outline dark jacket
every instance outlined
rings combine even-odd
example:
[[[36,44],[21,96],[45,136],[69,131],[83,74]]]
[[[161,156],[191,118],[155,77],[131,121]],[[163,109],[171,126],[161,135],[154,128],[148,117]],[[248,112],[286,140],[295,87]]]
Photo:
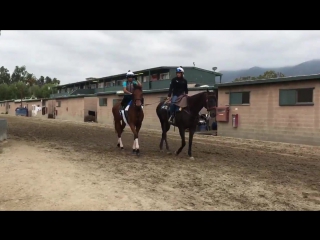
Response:
[[[172,79],[171,82],[169,90],[168,97],[171,97],[171,94],[174,95],[178,96],[184,93],[187,94],[188,94],[188,90],[187,81],[185,78],[178,78],[176,77]]]

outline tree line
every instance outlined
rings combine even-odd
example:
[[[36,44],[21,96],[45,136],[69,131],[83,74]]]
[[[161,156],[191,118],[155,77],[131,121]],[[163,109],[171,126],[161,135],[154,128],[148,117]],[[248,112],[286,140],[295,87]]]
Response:
[[[52,87],[60,84],[60,79],[41,76],[37,79],[33,73],[29,73],[26,69],[26,66],[16,66],[11,75],[9,70],[3,66],[0,69],[0,101],[6,100],[17,99],[32,98],[30,97],[37,98],[48,98],[52,93],[56,93],[56,89]]]
[[[276,72],[272,70],[270,70],[263,73],[264,74],[255,77],[249,76],[236,78],[233,82],[246,81],[252,80],[252,81],[256,80],[265,79],[276,78],[285,77],[285,75],[284,74],[280,72]]]

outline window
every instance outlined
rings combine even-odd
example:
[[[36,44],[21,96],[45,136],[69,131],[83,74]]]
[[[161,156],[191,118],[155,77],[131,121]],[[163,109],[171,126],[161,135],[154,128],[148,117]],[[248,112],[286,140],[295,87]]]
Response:
[[[94,116],[95,117],[96,116],[96,112],[94,111],[88,111],[88,115],[90,116]]]
[[[110,87],[114,86],[114,81],[110,82],[106,82],[106,87]]]
[[[143,82],[147,82],[149,77],[150,76],[143,76]]]
[[[151,81],[157,81],[158,79],[158,74],[152,74],[151,77]]]
[[[107,106],[107,98],[99,98],[99,106]]]
[[[279,92],[279,106],[285,106],[304,105],[313,105],[313,89],[315,88],[303,88],[301,89],[280,89]]]
[[[142,80],[142,76],[137,76],[137,79],[141,84]]]
[[[229,98],[229,105],[237,105],[250,104],[250,92],[231,92]]]
[[[61,107],[61,101],[57,101],[57,107]]]
[[[114,107],[117,103],[122,101],[122,99],[113,99],[113,105]]]
[[[162,80],[169,79],[169,73],[161,73],[160,76],[160,78],[158,79]]]
[[[117,82],[117,86],[122,86],[123,81],[127,80],[125,79],[123,80],[118,80]]]

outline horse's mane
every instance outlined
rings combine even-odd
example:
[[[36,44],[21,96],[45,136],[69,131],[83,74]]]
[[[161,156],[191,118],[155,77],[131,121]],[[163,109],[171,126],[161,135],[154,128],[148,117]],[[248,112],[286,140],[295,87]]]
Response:
[[[196,98],[201,95],[207,93],[206,91],[202,91],[204,92],[200,92],[189,97],[192,98]],[[211,95],[214,96],[216,98],[215,94]]]

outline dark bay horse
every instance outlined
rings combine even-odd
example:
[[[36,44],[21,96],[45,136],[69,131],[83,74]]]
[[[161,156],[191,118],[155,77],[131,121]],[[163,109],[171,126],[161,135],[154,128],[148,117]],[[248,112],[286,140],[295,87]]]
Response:
[[[134,135],[133,150],[133,154],[139,155],[140,153],[139,147],[138,134],[140,130],[144,116],[142,104],[142,100],[143,96],[142,87],[135,85],[132,96],[132,100],[128,109],[129,110],[120,110],[120,103],[116,104],[112,109],[112,111],[114,118],[114,122],[115,130],[118,135],[118,142],[117,147],[120,147],[123,151],[123,145],[121,135],[127,123],[130,127]]]
[[[196,130],[197,125],[199,121],[199,113],[204,107],[209,111],[213,109],[217,106],[216,95],[214,92],[210,92],[207,88],[207,91],[196,94],[192,96],[185,96],[182,98],[186,97],[186,105],[182,105],[179,103],[183,101],[176,102],[178,109],[175,116],[175,121],[174,126],[178,127],[182,142],[180,147],[174,154],[178,155],[186,145],[185,136],[185,130],[189,128],[189,139],[188,154],[190,159],[194,159],[192,155],[192,143],[194,134]],[[162,132],[162,137],[160,143],[160,150],[161,152],[163,147],[163,143],[165,140],[167,152],[169,148],[167,140],[167,133],[170,128],[170,123],[168,122],[169,114],[169,105],[165,101],[161,101],[156,108],[156,112],[161,124]]]

